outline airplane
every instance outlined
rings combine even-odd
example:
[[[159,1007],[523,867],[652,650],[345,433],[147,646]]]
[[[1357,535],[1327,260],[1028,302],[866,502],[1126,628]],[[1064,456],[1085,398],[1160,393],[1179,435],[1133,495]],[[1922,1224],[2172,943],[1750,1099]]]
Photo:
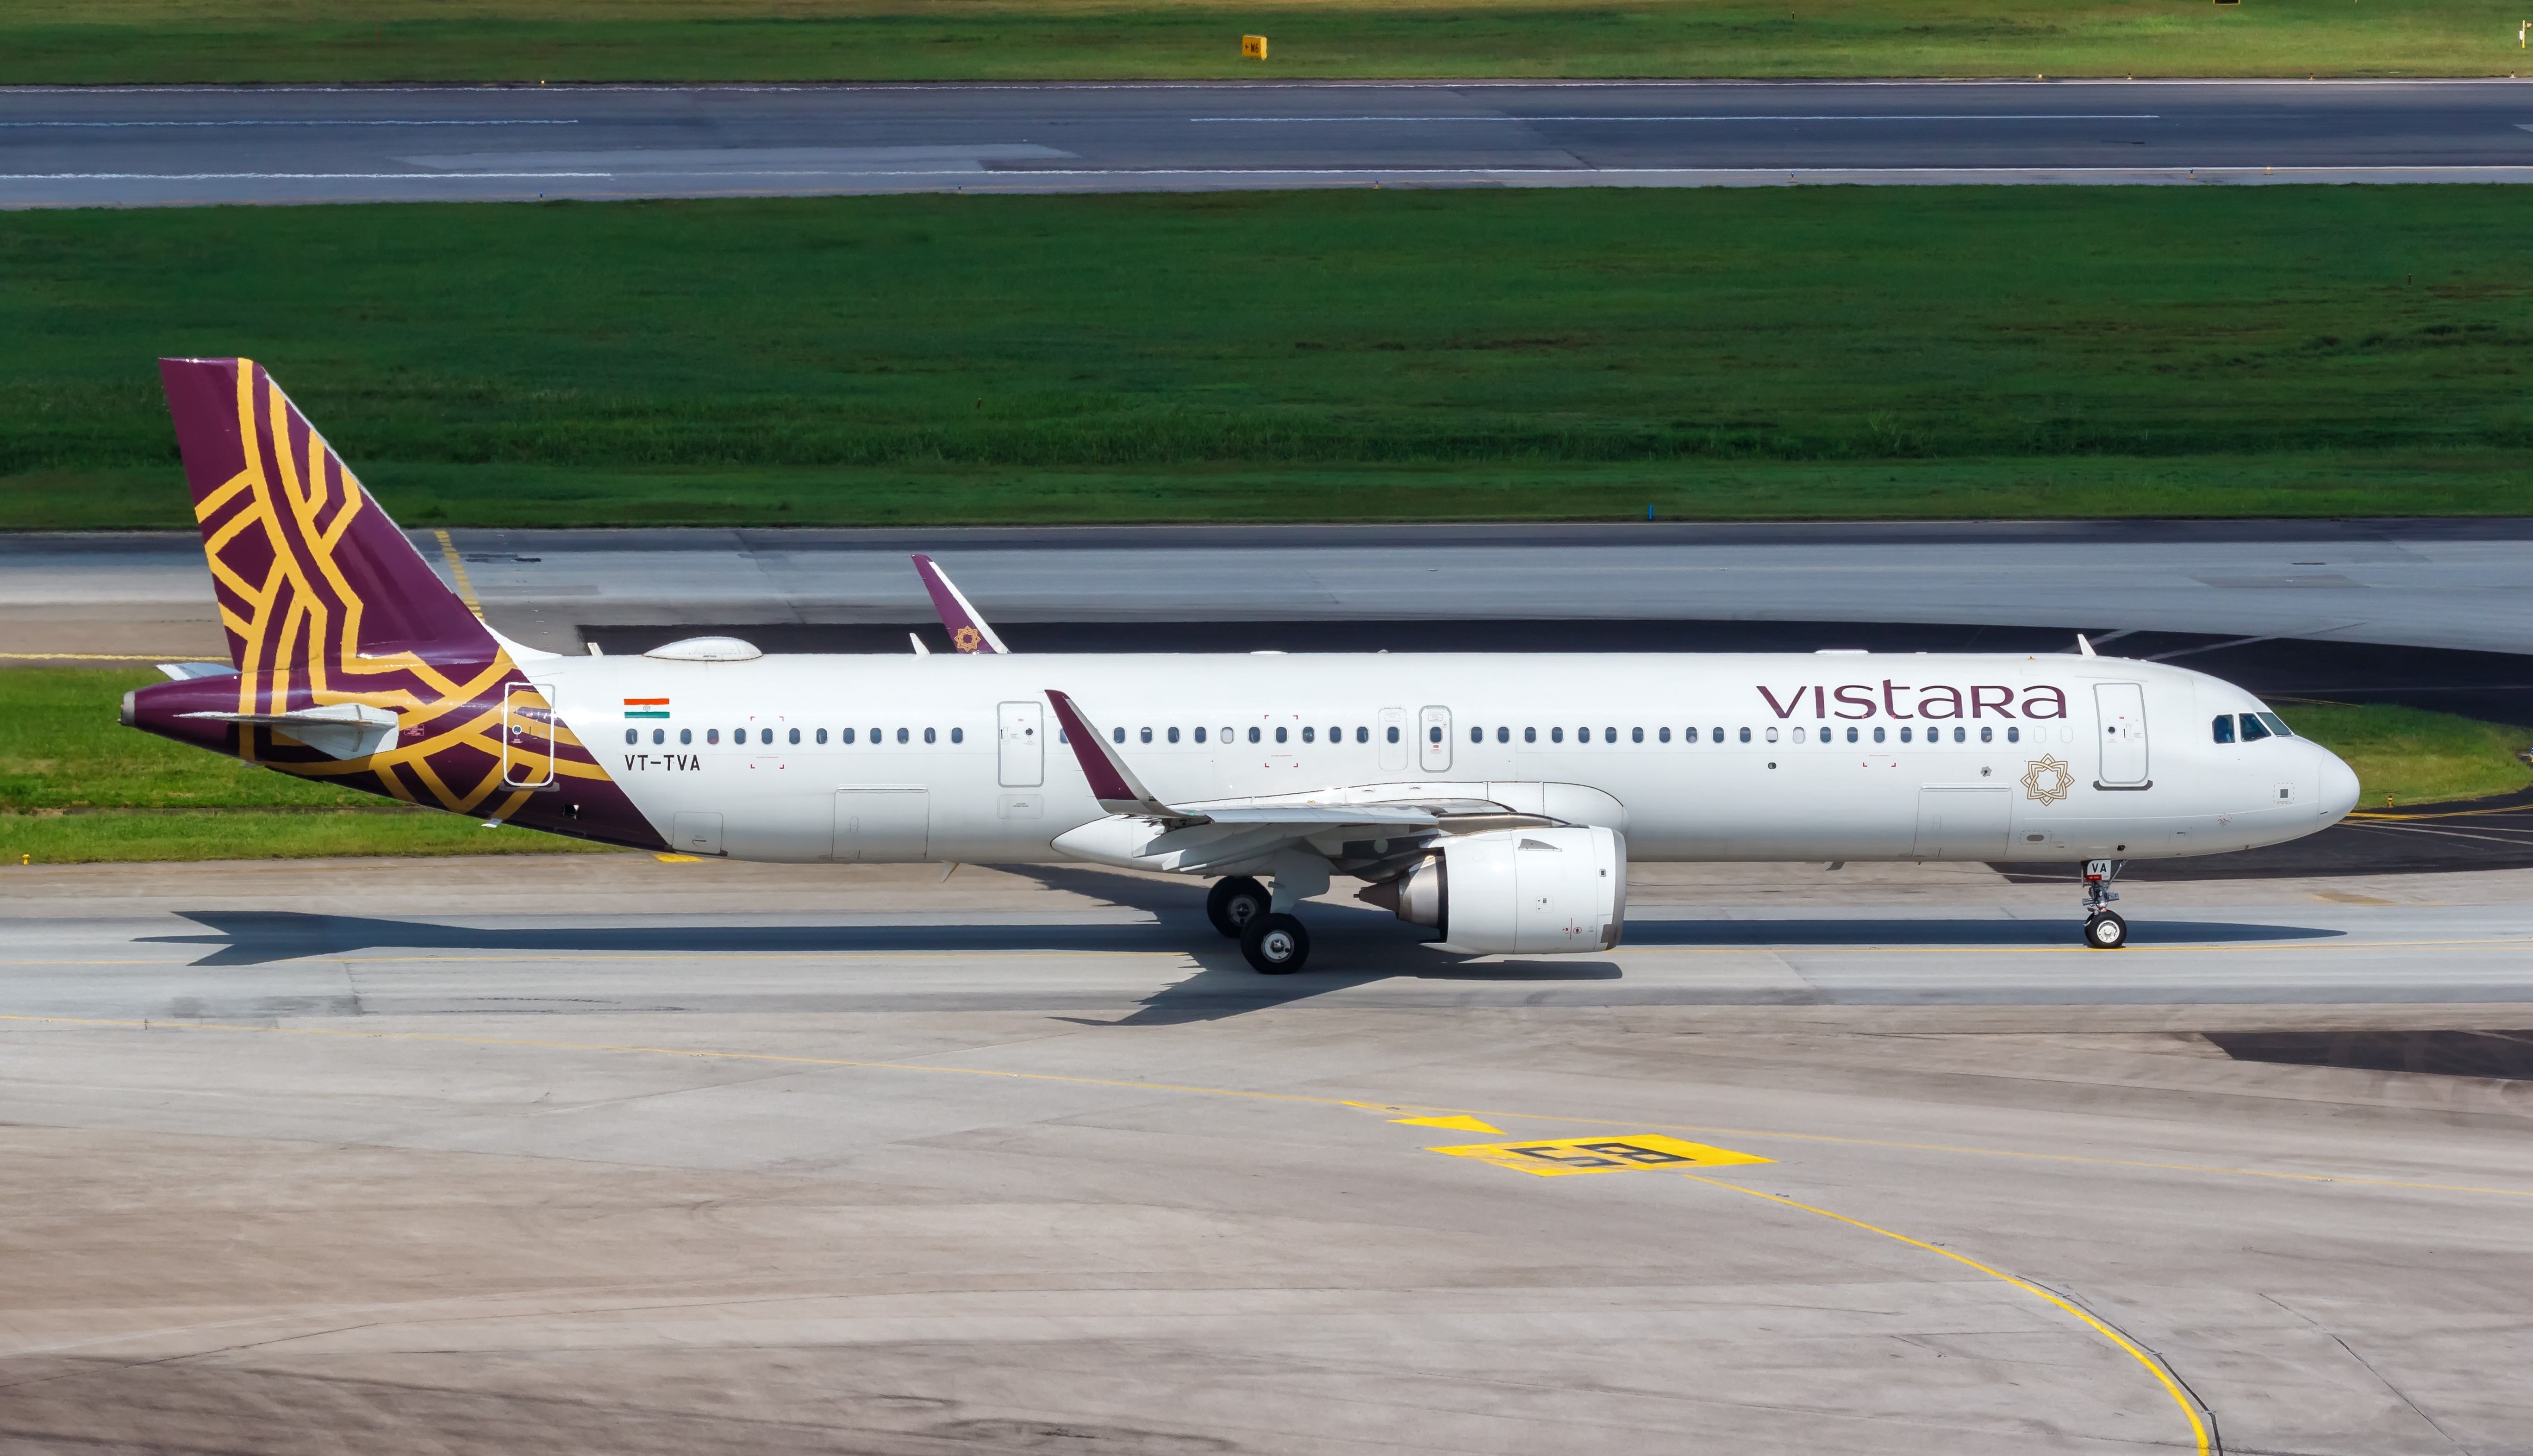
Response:
[[[243,359],[167,359],[160,369],[232,656],[228,665],[180,664],[123,700],[124,725],[284,772],[510,825],[658,852],[776,862],[1088,862],[1209,878],[1208,918],[1262,973],[1301,970],[1312,947],[1299,907],[1340,875],[1449,953],[1522,956],[1609,951],[1620,943],[1629,861],[2084,861],[2083,944],[2107,951],[2128,943],[2111,885],[2123,863],[2278,844],[2338,822],[2359,796],[2355,773],[2239,687],[2172,665],[2076,654],[1637,654],[768,655],[731,636],[695,636],[635,656],[560,656],[503,637],[449,589],[260,366]],[[1002,647],[936,568],[925,579],[987,641]]]

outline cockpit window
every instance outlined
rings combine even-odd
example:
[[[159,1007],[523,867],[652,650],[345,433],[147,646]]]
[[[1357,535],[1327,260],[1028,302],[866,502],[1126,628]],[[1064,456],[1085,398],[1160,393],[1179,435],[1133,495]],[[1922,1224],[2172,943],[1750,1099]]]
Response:
[[[2219,714],[2212,721],[2212,733],[2214,742],[2220,744],[2229,744],[2235,742],[2235,723],[2234,716],[2230,714]]]
[[[2292,731],[2279,716],[2270,712],[2262,712],[2256,716],[2278,737],[2286,738],[2295,736]]]
[[[2271,731],[2264,721],[2265,715],[2247,713],[2240,715],[2242,739],[2247,742],[2260,740],[2272,736]]]

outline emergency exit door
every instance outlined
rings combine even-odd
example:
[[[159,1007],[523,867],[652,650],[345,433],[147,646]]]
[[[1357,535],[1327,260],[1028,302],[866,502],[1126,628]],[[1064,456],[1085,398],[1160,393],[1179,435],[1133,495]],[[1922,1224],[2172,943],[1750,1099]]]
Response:
[[[1450,770],[1452,755],[1451,730],[1451,715],[1447,707],[1427,706],[1420,711],[1418,730],[1419,759],[1420,769],[1428,773],[1439,773]]]
[[[2144,786],[2149,781],[2149,749],[2142,684],[2133,683],[2096,683],[2095,692],[2098,715],[2099,784],[2112,786]]]
[[[1043,713],[1039,702],[1004,702],[999,709],[999,784],[1008,787],[1038,786],[1043,783]]]

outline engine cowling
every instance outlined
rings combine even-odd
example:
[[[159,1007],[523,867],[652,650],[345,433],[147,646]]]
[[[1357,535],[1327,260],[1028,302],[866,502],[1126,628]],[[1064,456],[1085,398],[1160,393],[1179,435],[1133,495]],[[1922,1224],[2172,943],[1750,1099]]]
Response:
[[[1623,837],[1609,828],[1562,827],[1494,831],[1446,840],[1402,876],[1365,888],[1358,898],[1392,909],[1402,921],[1438,928],[1444,948],[1476,954],[1554,954],[1609,950],[1620,943],[1624,914],[1625,853]]]

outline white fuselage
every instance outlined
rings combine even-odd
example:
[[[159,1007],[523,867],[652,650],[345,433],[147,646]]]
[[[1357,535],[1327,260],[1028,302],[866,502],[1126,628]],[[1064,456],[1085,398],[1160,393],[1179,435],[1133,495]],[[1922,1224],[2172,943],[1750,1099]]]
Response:
[[[2215,742],[2212,717],[2260,710],[2252,695],[2205,674],[2134,660],[2051,655],[1266,655],[780,656],[724,664],[629,657],[542,659],[526,664],[564,723],[676,848],[746,859],[1022,862],[1069,859],[1056,838],[1105,816],[1044,704],[1049,687],[1069,693],[1156,798],[1176,806],[1261,798],[1451,796],[1620,830],[1634,860],[2147,858],[2218,852],[2291,840],[2332,823],[2355,803],[2356,778],[2333,754],[2302,738]]]

